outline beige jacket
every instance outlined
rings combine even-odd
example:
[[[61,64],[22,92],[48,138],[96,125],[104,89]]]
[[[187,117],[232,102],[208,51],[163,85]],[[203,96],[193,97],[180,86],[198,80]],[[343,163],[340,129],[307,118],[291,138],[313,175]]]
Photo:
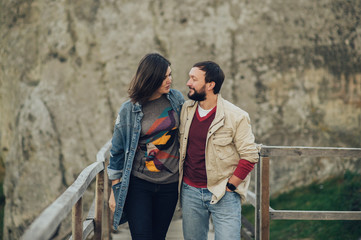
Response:
[[[224,99],[218,94],[216,115],[210,126],[207,136],[205,154],[207,178],[207,187],[213,194],[211,203],[215,204],[224,196],[226,189],[226,184],[228,180],[234,172],[240,159],[244,159],[253,162],[258,162],[258,151],[252,131],[250,123],[250,119],[248,113],[242,110],[236,106]],[[179,132],[180,132],[180,153],[179,170],[180,182],[179,189],[181,185],[183,176],[183,167],[186,155],[189,131],[198,103],[189,99],[184,104],[181,112]],[[246,198],[247,190],[250,183],[250,175],[248,175],[241,184],[237,187],[236,191],[241,197],[243,202]]]

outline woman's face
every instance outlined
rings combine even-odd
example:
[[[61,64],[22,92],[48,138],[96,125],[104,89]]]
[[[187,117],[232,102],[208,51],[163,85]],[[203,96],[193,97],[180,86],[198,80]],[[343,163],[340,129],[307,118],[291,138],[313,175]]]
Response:
[[[171,69],[168,65],[168,68],[164,79],[161,86],[157,89],[156,94],[157,95],[160,97],[162,94],[166,94],[170,91],[172,80]]]

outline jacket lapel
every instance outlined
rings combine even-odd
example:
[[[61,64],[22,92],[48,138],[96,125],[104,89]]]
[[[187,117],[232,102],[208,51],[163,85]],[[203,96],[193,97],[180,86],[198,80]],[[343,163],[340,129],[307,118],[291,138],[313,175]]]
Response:
[[[209,131],[210,129],[207,139],[207,141],[211,134],[212,134],[216,131],[221,127],[224,125],[224,109],[223,100],[220,94],[218,94],[217,101],[217,106],[216,113],[215,117],[210,126]]]

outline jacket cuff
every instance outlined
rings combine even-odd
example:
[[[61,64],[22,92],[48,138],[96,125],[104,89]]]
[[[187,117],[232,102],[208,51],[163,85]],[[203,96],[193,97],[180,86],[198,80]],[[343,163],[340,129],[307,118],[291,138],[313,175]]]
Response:
[[[110,169],[108,165],[107,170],[107,172],[109,180],[112,180],[121,179],[123,171],[122,170],[118,170]]]

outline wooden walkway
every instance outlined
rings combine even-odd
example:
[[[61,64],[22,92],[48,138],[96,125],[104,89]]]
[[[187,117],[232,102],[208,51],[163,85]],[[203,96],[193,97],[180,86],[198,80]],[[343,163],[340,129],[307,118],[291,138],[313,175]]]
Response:
[[[183,240],[182,227],[182,219],[177,219],[172,221],[166,238],[168,240]],[[112,239],[115,240],[131,240],[131,237],[129,229],[127,224],[123,224],[125,225],[120,226],[118,232],[112,234]],[[214,239],[214,233],[212,229],[211,228],[208,235],[208,239]]]
[[[68,215],[71,211],[72,217],[72,239],[77,240],[84,239],[92,234],[95,239],[109,239],[110,229],[109,218],[110,220],[110,212],[107,199],[109,199],[110,191],[110,182],[107,177],[106,171],[109,158],[109,152],[111,145],[111,140],[109,140],[98,153],[96,157],[97,161],[86,167],[71,186],[39,215],[29,227],[21,238],[23,240],[45,240],[50,239],[56,234],[60,224]],[[280,210],[272,209],[270,205],[269,194],[269,180],[270,166],[269,162],[271,157],[292,157],[296,160],[301,157],[339,157],[342,161],[346,158],[361,158],[361,148],[306,147],[288,146],[266,146],[260,145],[260,159],[258,164],[256,164],[255,193],[248,192],[247,199],[255,208],[255,224],[254,235],[256,240],[269,240],[270,220],[361,220],[361,211],[310,211],[288,210]],[[170,226],[167,239],[183,239],[181,216],[177,211]],[[95,197],[92,206],[85,217],[83,211],[83,196],[93,180],[95,180]],[[125,226],[120,227],[118,232],[113,234],[115,240],[120,239],[131,239],[129,231]],[[208,239],[214,239],[214,233],[211,228]]]
[[[168,231],[166,239],[169,240],[184,240],[182,230],[182,220],[179,212],[176,212],[174,216]],[[128,224],[123,224],[118,228],[118,232],[112,234],[112,239],[115,240],[131,240],[131,237],[129,229]],[[208,239],[210,240],[214,239],[214,232],[212,227],[210,224],[210,230],[208,235]]]

